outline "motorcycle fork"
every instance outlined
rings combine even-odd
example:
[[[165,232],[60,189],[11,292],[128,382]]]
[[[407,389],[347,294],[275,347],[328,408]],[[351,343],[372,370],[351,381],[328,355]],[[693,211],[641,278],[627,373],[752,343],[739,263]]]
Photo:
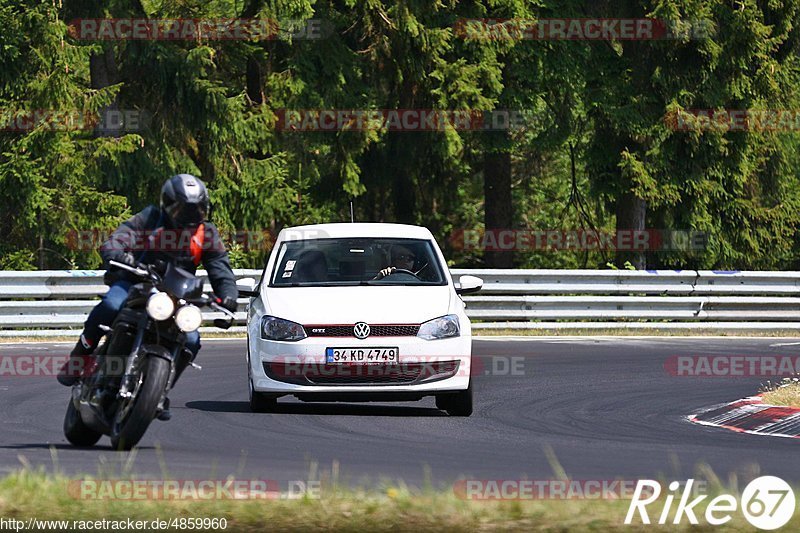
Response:
[[[177,372],[177,363],[181,355],[184,346],[184,342],[178,342],[173,348],[171,354],[171,369],[167,387],[165,392],[169,392],[172,388]]]
[[[139,354],[143,341],[148,319],[143,316],[139,323],[134,342],[130,354],[127,359],[125,371],[122,378],[122,382],[118,394],[118,398],[129,398],[132,394],[129,389],[133,375],[133,368],[139,358]]]

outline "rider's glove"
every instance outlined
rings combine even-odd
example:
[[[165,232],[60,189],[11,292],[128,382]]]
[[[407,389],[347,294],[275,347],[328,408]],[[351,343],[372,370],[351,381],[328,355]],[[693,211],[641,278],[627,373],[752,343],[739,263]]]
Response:
[[[122,263],[135,268],[137,265],[134,257],[131,252],[121,252],[111,259],[117,262]]]
[[[221,300],[220,305],[221,305],[228,310],[232,312],[236,312],[238,306],[237,301],[235,297],[228,296]]]

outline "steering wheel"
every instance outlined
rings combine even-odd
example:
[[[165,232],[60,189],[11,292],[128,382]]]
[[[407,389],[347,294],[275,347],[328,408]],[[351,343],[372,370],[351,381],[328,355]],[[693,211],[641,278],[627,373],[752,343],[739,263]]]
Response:
[[[375,280],[385,279],[392,276],[399,274],[403,274],[412,276],[418,280],[422,280],[417,274],[410,270],[404,269],[395,268],[392,272],[387,275],[380,278],[377,276],[372,279]]]
[[[413,276],[417,279],[421,279],[417,274],[412,271],[405,269],[401,269],[397,268],[388,275],[391,276],[397,274],[408,274]]]

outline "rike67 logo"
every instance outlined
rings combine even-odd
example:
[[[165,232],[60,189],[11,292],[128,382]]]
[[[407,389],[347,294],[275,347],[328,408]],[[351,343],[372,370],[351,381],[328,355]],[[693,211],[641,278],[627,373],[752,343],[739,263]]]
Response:
[[[657,523],[661,525],[669,523],[676,525],[681,524],[685,518],[692,525],[699,524],[698,513],[711,525],[724,525],[732,519],[733,514],[739,510],[751,525],[761,530],[775,530],[787,524],[792,518],[795,508],[795,496],[791,487],[782,479],[772,476],[762,476],[751,481],[742,492],[740,502],[731,494],[722,494],[711,499],[705,506],[705,511],[702,515],[699,508],[708,495],[701,495],[691,500],[694,480],[690,479],[684,484],[682,493],[678,494],[681,484],[677,481],[670,483]],[[659,499],[662,493],[662,488],[659,482],[651,480],[638,480],[624,523],[632,524],[637,513],[643,525],[652,523],[647,507]],[[678,502],[673,515],[673,503],[677,498]]]

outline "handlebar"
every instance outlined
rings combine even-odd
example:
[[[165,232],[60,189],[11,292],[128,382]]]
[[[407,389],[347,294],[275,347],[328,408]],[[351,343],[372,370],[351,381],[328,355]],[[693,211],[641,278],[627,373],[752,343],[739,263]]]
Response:
[[[110,260],[109,265],[117,267],[140,276],[141,277],[151,277],[150,271],[145,269],[141,268],[141,266],[133,267],[127,264],[119,262],[114,260]]]
[[[222,300],[216,296],[212,297],[204,294],[199,302],[225,314],[231,319],[235,319],[235,313],[229,310],[221,305]]]
[[[221,312],[228,317],[225,319],[215,319],[213,323],[216,327],[227,330],[232,325],[235,318],[235,314],[224,307],[220,305],[221,299],[217,297],[211,297],[203,295],[208,302],[208,305],[214,309]]]
[[[109,265],[125,270],[144,278],[148,278],[157,281],[161,278],[145,265],[141,264],[134,267],[114,260],[110,260]],[[216,296],[212,297],[204,294],[199,298],[191,302],[202,305],[206,305],[226,315],[231,321],[235,319],[235,314],[231,311],[221,305],[222,300]]]

